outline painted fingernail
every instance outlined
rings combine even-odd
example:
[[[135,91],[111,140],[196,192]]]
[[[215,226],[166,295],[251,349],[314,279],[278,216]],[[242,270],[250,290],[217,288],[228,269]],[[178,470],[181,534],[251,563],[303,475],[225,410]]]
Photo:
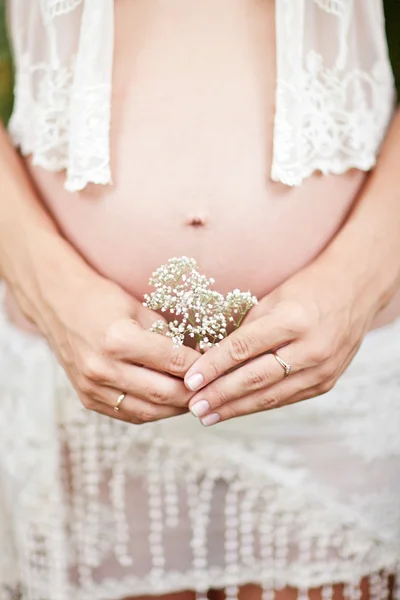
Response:
[[[188,378],[187,383],[186,381],[188,388],[189,386],[190,390],[194,391],[199,388],[202,383],[203,383],[204,379],[203,375],[199,373],[196,373]]]
[[[206,427],[211,426],[217,423],[221,420],[220,416],[216,413],[212,413],[201,419],[201,423]]]
[[[207,400],[201,400],[197,402],[190,409],[193,415],[197,417],[201,417],[205,415],[210,409],[210,406]]]

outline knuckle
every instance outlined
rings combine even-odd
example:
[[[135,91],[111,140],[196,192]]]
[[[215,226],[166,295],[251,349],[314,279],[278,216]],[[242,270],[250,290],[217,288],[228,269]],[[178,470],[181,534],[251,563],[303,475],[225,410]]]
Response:
[[[221,372],[220,368],[216,363],[212,361],[208,361],[207,366],[207,370],[210,380],[213,381],[219,378],[221,374]]]
[[[184,353],[179,349],[174,349],[169,357],[168,370],[171,374],[179,376],[185,374],[186,370],[186,362]]]
[[[97,407],[97,404],[94,399],[89,396],[84,395],[84,396],[81,397],[81,401],[84,407],[85,408],[90,411],[95,411]]]
[[[81,393],[85,396],[91,396],[94,390],[94,386],[91,380],[90,380],[83,375],[79,377],[78,384],[78,388]]]
[[[268,377],[265,373],[254,371],[250,371],[247,376],[246,385],[247,389],[251,390],[258,389],[265,387],[268,383]]]
[[[309,354],[309,359],[314,365],[318,365],[327,361],[331,357],[332,353],[329,344],[320,344],[310,349]]]
[[[336,383],[334,379],[330,379],[326,381],[325,381],[318,386],[318,395],[322,395],[327,393],[332,390]]]
[[[275,408],[280,405],[280,400],[279,398],[275,396],[265,395],[260,398],[258,402],[258,407],[259,411],[264,411],[269,410]]]
[[[236,409],[234,405],[228,405],[225,407],[224,414],[224,420],[229,420],[237,417],[240,416],[240,412]]]
[[[333,379],[334,376],[337,369],[328,361],[320,365],[319,371],[321,379],[324,381]]]
[[[148,397],[151,402],[157,404],[166,404],[168,401],[168,396],[165,391],[159,388],[154,388],[154,389],[148,391]]]
[[[125,320],[123,321],[118,321],[109,326],[104,335],[103,340],[103,347],[105,355],[114,356],[118,356],[126,345],[127,337],[131,338],[132,329],[132,325],[139,325],[135,320]]]
[[[288,329],[294,334],[301,335],[306,334],[312,327],[313,321],[313,317],[310,311],[302,305],[296,302],[285,303],[283,312]]]
[[[95,381],[104,381],[106,377],[106,370],[104,362],[102,359],[95,355],[89,355],[84,359],[82,367],[82,372],[85,377],[90,380]]]
[[[236,363],[240,363],[245,361],[249,359],[251,355],[250,350],[250,345],[248,341],[244,337],[240,335],[232,336],[232,338],[229,347],[230,358]]]
[[[218,407],[222,405],[227,403],[227,396],[224,390],[219,386],[216,386],[210,390],[210,398],[212,398],[212,403],[213,407]]]
[[[104,338],[104,349],[106,354],[113,355],[117,354],[121,347],[122,335],[121,328],[116,324],[114,324],[109,327],[105,333]]]
[[[139,411],[135,414],[134,418],[138,425],[139,424],[145,424],[153,421],[157,419],[158,415],[158,412],[156,407],[149,404],[145,408]]]

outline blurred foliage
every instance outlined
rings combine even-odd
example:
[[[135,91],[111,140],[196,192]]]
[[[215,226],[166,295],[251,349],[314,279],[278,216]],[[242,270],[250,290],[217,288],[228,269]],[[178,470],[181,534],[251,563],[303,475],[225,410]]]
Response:
[[[397,90],[399,99],[400,99],[400,0],[384,0],[386,20],[386,28],[389,45],[389,49],[393,70],[395,77]]]
[[[0,0],[0,118],[6,123],[11,112],[12,104],[12,97],[13,81],[11,61],[7,41],[5,19],[5,4],[6,0]]]
[[[6,123],[11,112],[12,104],[13,75],[12,70],[12,65],[7,40],[5,20],[5,8],[6,0],[0,0],[0,118]],[[400,0],[384,0],[386,19],[387,34],[388,36],[390,53],[398,91],[400,97]],[[28,2],[33,0],[25,0]]]

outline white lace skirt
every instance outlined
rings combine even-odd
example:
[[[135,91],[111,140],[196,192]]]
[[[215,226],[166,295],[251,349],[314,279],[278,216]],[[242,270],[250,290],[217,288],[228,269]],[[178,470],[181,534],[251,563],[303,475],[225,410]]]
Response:
[[[0,313],[0,600],[9,600],[21,592],[23,600],[118,600],[122,597],[193,589],[203,598],[209,588],[225,588],[228,600],[236,599],[238,586],[248,582],[262,586],[264,600],[273,599],[275,590],[291,585],[305,599],[308,589],[323,586],[323,599],[331,599],[334,583],[344,583],[346,599],[360,599],[360,581],[367,576],[371,600],[387,599],[389,576],[397,576],[392,597],[400,600],[400,321],[369,334],[350,368],[333,391],[322,397],[282,409],[225,423],[204,430],[191,415],[148,426],[130,426],[87,411],[82,407],[45,341],[16,329]]]

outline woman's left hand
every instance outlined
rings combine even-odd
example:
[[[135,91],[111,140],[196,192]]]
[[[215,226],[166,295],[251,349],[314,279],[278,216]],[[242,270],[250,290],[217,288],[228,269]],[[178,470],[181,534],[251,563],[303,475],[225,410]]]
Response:
[[[323,394],[330,390],[351,361],[379,308],[379,300],[364,268],[352,271],[349,264],[337,265],[318,260],[295,275],[262,299],[256,307],[251,310],[243,325],[215,347],[208,351],[194,363],[185,376],[185,385],[192,390],[201,390],[190,400],[189,407],[195,416],[199,417],[204,425],[211,425],[235,417],[279,407]],[[285,370],[272,353],[277,352],[279,357],[291,367],[289,376],[285,377]]]

